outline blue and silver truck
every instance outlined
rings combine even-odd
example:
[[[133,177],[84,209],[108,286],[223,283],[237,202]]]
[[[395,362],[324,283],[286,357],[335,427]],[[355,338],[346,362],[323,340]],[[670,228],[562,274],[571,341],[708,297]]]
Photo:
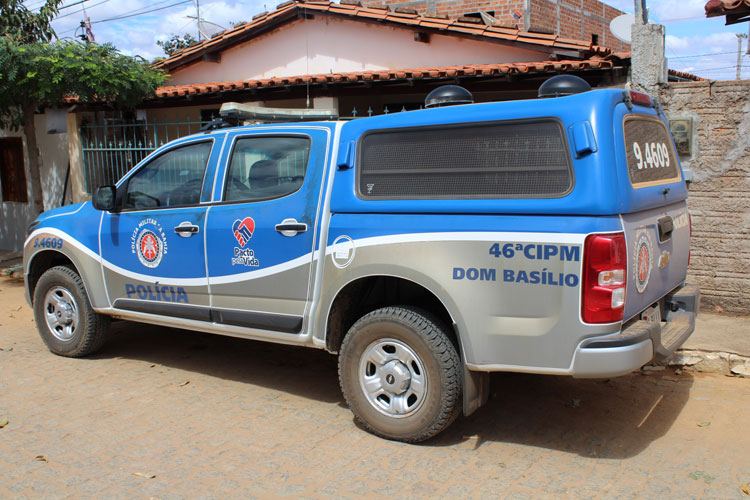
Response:
[[[236,337],[321,348],[338,355],[341,391],[362,426],[381,437],[410,442],[425,440],[445,429],[460,413],[471,414],[487,400],[490,372],[509,371],[591,378],[622,375],[670,356],[692,333],[699,304],[699,289],[686,283],[691,231],[685,178],[660,106],[647,95],[623,89],[598,89],[553,98],[449,106],[350,120],[221,127],[177,140],[153,152],[113,186],[102,186],[92,201],[45,212],[31,225],[24,252],[26,294],[42,339],[53,353],[72,357],[87,356],[105,345],[111,317]]]

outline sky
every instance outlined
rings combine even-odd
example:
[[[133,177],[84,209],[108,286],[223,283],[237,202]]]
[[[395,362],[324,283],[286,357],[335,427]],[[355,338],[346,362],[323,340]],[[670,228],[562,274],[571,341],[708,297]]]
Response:
[[[79,24],[86,15],[90,18],[97,43],[113,43],[121,52],[132,56],[139,55],[150,61],[164,54],[156,41],[169,39],[171,35],[188,33],[198,37],[196,21],[187,16],[196,16],[196,0],[84,0],[65,0],[59,15],[52,25],[60,38],[71,38],[80,33]],[[736,33],[748,33],[750,22],[725,27],[723,17],[706,19],[704,12],[705,0],[647,0],[650,21],[666,26],[666,55],[669,61],[669,68],[716,80],[735,79],[738,45]],[[254,15],[267,10],[272,10],[283,0],[198,0],[202,19],[228,29],[234,23],[251,20]],[[742,79],[750,78],[750,57],[747,53],[747,39],[742,39]],[[629,14],[634,10],[634,0],[605,0],[606,3]],[[32,9],[41,5],[44,0],[26,0],[25,4]]]

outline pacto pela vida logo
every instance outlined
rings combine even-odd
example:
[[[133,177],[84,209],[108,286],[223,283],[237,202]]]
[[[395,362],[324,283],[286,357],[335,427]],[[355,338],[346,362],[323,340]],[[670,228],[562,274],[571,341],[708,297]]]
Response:
[[[232,261],[232,265],[242,265],[250,267],[259,267],[259,260],[255,257],[254,250],[246,247],[253,235],[255,228],[255,221],[250,216],[243,219],[236,219],[232,226],[233,235],[236,241],[239,246],[235,246]]]
[[[131,235],[131,253],[136,254],[142,265],[149,268],[157,268],[162,260],[163,256],[167,254],[167,242],[166,235],[163,229],[156,219],[150,218],[146,218],[139,222]]]

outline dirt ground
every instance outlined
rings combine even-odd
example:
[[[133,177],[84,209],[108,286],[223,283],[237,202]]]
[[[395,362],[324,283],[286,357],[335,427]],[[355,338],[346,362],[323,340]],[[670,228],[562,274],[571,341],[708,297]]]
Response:
[[[750,479],[750,379],[667,370],[645,375],[638,373],[609,380],[576,380],[564,377],[493,373],[490,403],[472,416],[461,419],[437,438],[416,446],[377,439],[356,427],[338,388],[335,357],[321,351],[276,345],[123,322],[115,323],[113,339],[101,353],[86,359],[68,359],[49,354],[36,332],[30,309],[24,301],[21,281],[0,280],[0,426],[0,470],[0,498],[404,498],[432,498],[750,499],[741,489]]]

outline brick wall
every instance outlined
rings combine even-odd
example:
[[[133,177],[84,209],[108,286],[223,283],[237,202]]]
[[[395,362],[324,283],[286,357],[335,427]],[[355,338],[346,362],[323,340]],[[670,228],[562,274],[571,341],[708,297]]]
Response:
[[[483,12],[494,12],[494,16],[503,23],[518,25],[519,29],[543,30],[552,32],[566,38],[581,40],[592,40],[592,33],[599,36],[599,45],[611,48],[616,51],[629,51],[629,45],[621,42],[614,37],[609,30],[609,22],[623,13],[596,0],[530,0],[529,12],[524,12],[526,2],[522,0],[363,0],[363,5],[376,6],[389,5],[392,9],[399,6],[415,8],[421,15],[445,15],[452,19],[468,13]],[[528,18],[518,21],[512,16],[515,10]]]
[[[591,40],[594,34],[598,36],[598,44],[612,49],[616,51],[630,51],[629,44],[625,44],[614,37],[608,28],[611,20],[624,13],[596,0],[530,0],[530,29],[540,28],[552,31],[562,37],[580,40]]]
[[[699,285],[702,290],[704,308],[740,314],[750,314],[750,89],[750,88],[750,80],[734,81],[677,83],[662,92],[661,99],[668,118],[689,117],[693,119],[693,149],[692,156],[681,158],[683,167],[692,169],[694,180],[691,186],[688,203],[692,216],[693,237],[689,280]]]
[[[514,9],[523,14],[525,0],[362,0],[363,5],[387,5],[393,8],[400,6],[415,8],[422,15],[444,15],[450,18],[456,18],[467,13],[473,13],[481,11],[488,12],[494,11],[494,15],[504,23],[514,24],[518,22],[511,16]]]

